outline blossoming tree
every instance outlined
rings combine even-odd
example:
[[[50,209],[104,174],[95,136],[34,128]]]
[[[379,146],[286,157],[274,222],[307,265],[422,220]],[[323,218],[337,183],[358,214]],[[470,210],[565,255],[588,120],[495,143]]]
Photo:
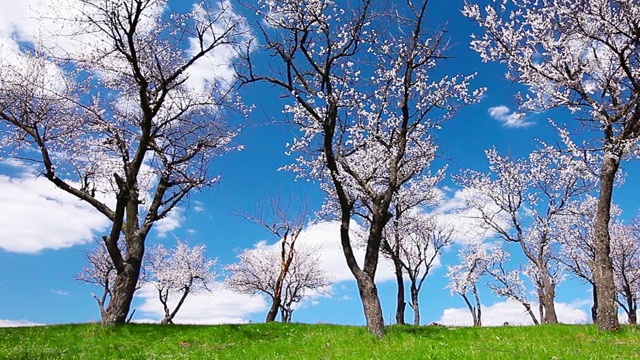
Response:
[[[427,1],[389,4],[366,0],[354,2],[315,0],[261,0],[257,10],[262,26],[264,50],[273,54],[269,72],[261,72],[248,56],[244,68],[237,69],[245,82],[266,82],[280,88],[291,102],[284,109],[302,133],[290,146],[290,151],[300,154],[290,169],[302,176],[317,180],[327,195],[326,213],[339,220],[341,244],[348,267],[355,277],[363,307],[368,329],[379,337],[384,334],[383,316],[375,281],[384,227],[391,218],[390,207],[396,193],[414,179],[420,192],[420,184],[433,184],[429,168],[436,150],[431,134],[461,106],[476,101],[481,91],[470,92],[467,85],[473,76],[445,75],[440,71],[447,46],[444,30],[430,35],[427,29]],[[356,259],[349,229],[353,217],[366,227],[365,256],[360,265]]]
[[[28,45],[15,49],[8,47],[0,49],[0,145],[5,156],[31,160],[45,178],[61,189],[88,203],[110,220],[111,226],[103,240],[115,269],[110,299],[102,315],[103,324],[125,322],[138,281],[147,237],[154,223],[162,219],[183,202],[191,191],[212,185],[218,180],[209,170],[212,160],[231,149],[230,142],[237,132],[227,123],[225,106],[233,101],[233,86],[223,72],[230,73],[229,63],[213,68],[230,49],[246,40],[246,31],[242,21],[225,2],[199,2],[190,12],[181,14],[171,13],[165,0],[64,0],[50,3],[56,7],[40,9],[41,23],[53,26],[55,31],[40,30],[41,36]]]

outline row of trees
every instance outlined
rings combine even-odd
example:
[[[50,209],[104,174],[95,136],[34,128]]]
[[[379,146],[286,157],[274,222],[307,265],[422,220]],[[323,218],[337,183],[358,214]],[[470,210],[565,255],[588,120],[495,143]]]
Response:
[[[468,192],[462,198],[465,206],[487,231],[494,234],[501,242],[472,242],[460,252],[461,263],[448,268],[451,292],[461,294],[473,316],[475,325],[481,325],[480,303],[476,284],[482,276],[490,278],[488,286],[496,294],[507,297],[522,304],[535,323],[558,323],[554,304],[557,286],[565,279],[567,271],[592,286],[593,296],[592,320],[597,322],[597,284],[595,280],[595,227],[598,199],[590,195],[598,180],[590,170],[589,163],[597,159],[584,160],[560,153],[554,147],[546,146],[542,150],[532,153],[527,159],[515,160],[501,156],[494,150],[487,151],[490,167],[489,172],[467,171],[456,179]],[[638,218],[629,224],[618,219],[622,211],[614,206],[610,228],[616,301],[625,311],[630,323],[636,324],[637,301],[640,294],[640,243]],[[539,306],[537,319],[531,307],[532,302],[521,275],[525,276],[533,285]],[[513,261],[509,262],[509,253],[502,249],[508,245],[512,251],[518,251],[526,262],[513,270]]]
[[[90,204],[113,224],[102,240],[115,269],[110,300],[103,311],[103,323],[125,323],[139,280],[147,236],[154,223],[166,216],[192,192],[217,182],[208,169],[214,158],[235,148],[230,143],[237,131],[227,120],[231,108],[246,116],[235,96],[235,84],[268,83],[281,89],[289,101],[284,110],[303,134],[289,148],[300,155],[288,169],[318,182],[326,195],[324,214],[340,221],[341,243],[347,264],[356,279],[369,331],[381,337],[384,333],[382,310],[374,279],[383,247],[393,259],[401,251],[393,241],[393,230],[415,222],[402,220],[434,200],[434,188],[442,178],[444,169],[431,169],[437,149],[434,133],[462,107],[478,101],[484,90],[469,87],[474,74],[445,74],[448,45],[445,30],[428,29],[428,0],[398,4],[365,0],[261,0],[253,11],[261,41],[255,42],[251,30],[226,2],[199,2],[186,14],[170,14],[165,0],[68,0],[69,12],[42,10],[43,24],[54,18],[55,33],[41,32],[41,38],[0,58],[0,147],[10,156],[34,161],[43,175],[59,188]],[[610,229],[611,205],[614,185],[621,161],[634,155],[640,130],[640,31],[640,6],[635,0],[595,0],[578,2],[567,0],[511,0],[485,6],[467,3],[462,11],[485,31],[470,43],[484,60],[506,63],[508,78],[526,86],[528,92],[520,97],[523,109],[539,110],[567,107],[582,124],[585,143],[571,143],[569,131],[560,129],[569,157],[558,151],[541,157],[551,167],[595,159],[598,197],[593,235],[593,282],[596,292],[596,321],[601,330],[618,330]],[[552,238],[548,224],[563,207],[554,203],[534,221],[530,232],[519,229],[520,209],[509,202],[485,223],[506,240],[520,245],[536,273],[546,320],[553,321],[553,276],[544,246],[531,246],[538,240]],[[350,227],[353,219],[366,229],[364,262],[356,262]],[[490,181],[474,174],[460,182],[470,185]],[[563,195],[564,188],[548,188],[550,200]],[[226,55],[222,72],[209,66]],[[520,200],[509,193],[499,195],[498,201]],[[223,76],[232,64],[236,67],[234,79]],[[510,213],[510,228],[496,221]],[[419,287],[422,281],[417,276],[413,286]],[[405,266],[396,260],[397,270]]]

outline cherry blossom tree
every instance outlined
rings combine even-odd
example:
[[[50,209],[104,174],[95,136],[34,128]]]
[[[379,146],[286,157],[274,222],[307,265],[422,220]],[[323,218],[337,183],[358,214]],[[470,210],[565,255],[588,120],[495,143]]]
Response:
[[[508,66],[507,78],[528,86],[530,93],[520,96],[523,109],[541,110],[562,107],[568,108],[582,124],[581,135],[589,137],[591,141],[585,144],[585,148],[599,153],[603,159],[600,169],[599,197],[594,235],[595,264],[594,278],[597,294],[597,323],[600,330],[619,330],[615,301],[616,293],[611,256],[609,225],[614,183],[622,160],[636,153],[640,129],[640,34],[637,30],[640,16],[640,4],[634,0],[592,0],[586,1],[560,0],[513,0],[490,3],[482,9],[478,4],[466,3],[463,13],[478,23],[485,33],[472,39],[471,45],[485,61],[499,61]]]
[[[246,293],[261,293],[268,296],[272,300],[272,304],[266,316],[266,322],[275,321],[279,310],[283,322],[290,322],[294,306],[307,296],[317,293],[327,293],[331,281],[330,277],[322,267],[316,249],[306,243],[299,244],[298,239],[305,226],[307,219],[306,206],[298,211],[296,215],[292,215],[291,202],[286,203],[279,199],[271,199],[266,206],[262,205],[256,216],[243,213],[239,215],[262,226],[280,240],[275,246],[268,246],[264,243],[260,243],[256,248],[244,250],[238,257],[240,262],[226,267],[231,274],[226,283],[233,289]]]
[[[443,75],[440,64],[446,57],[447,42],[444,30],[428,35],[427,1],[392,4],[363,0],[348,3],[319,0],[260,1],[257,11],[262,29],[264,49],[272,55],[269,73],[261,73],[248,56],[244,67],[237,69],[245,83],[264,82],[278,86],[291,101],[284,110],[303,134],[290,144],[289,151],[299,154],[294,165],[287,167],[302,176],[319,181],[327,196],[324,214],[340,220],[341,245],[349,268],[355,277],[363,307],[368,329],[379,337],[384,334],[383,316],[375,280],[384,226],[392,217],[390,210],[395,194],[412,180],[416,180],[416,192],[421,184],[432,184],[436,177],[428,172],[436,150],[431,134],[461,106],[476,101],[481,91],[468,92],[468,83],[473,76]],[[367,229],[364,259],[360,266],[354,255],[354,243],[349,230],[353,218]]]
[[[536,326],[540,323],[533,312],[531,305],[532,301],[528,295],[529,291],[520,274],[524,272],[522,268],[510,270],[506,267],[509,261],[509,253],[498,247],[494,247],[490,253],[488,260],[488,265],[484,271],[493,279],[486,284],[492,292],[499,296],[503,296],[522,304],[525,310]]]
[[[593,303],[591,310],[592,321],[596,324],[597,316],[597,306],[598,304],[596,287],[592,273],[595,259],[595,250],[593,241],[595,217],[598,199],[592,196],[588,196],[583,199],[571,202],[567,208],[567,215],[560,218],[560,232],[564,235],[560,238],[561,248],[558,259],[569,272],[590,285],[592,289]],[[617,216],[620,212],[618,208],[614,206],[612,209],[612,216]]]
[[[213,185],[219,179],[209,171],[212,160],[233,148],[230,143],[236,132],[227,120],[226,106],[233,103],[233,109],[244,109],[234,97],[233,84],[229,82],[230,67],[228,53],[247,40],[247,29],[228,3],[203,1],[194,5],[191,12],[181,14],[171,13],[165,0],[119,0],[115,1],[65,0],[56,2],[53,9],[41,9],[43,23],[57,27],[50,33],[41,29],[41,37],[15,51],[3,47],[0,59],[0,146],[5,156],[33,162],[43,176],[59,188],[86,202],[111,221],[111,226],[103,241],[115,269],[109,300],[102,317],[103,324],[121,324],[125,322],[138,281],[147,237],[154,224],[168,215],[185,200],[191,191]]]
[[[203,245],[190,246],[183,241],[178,240],[176,247],[168,249],[162,244],[158,244],[150,248],[145,257],[145,267],[147,275],[146,283],[151,284],[158,291],[158,298],[163,306],[164,314],[161,324],[173,324],[173,320],[189,294],[205,291],[215,280],[216,274],[213,268],[217,260],[208,259],[205,253],[207,247]],[[172,311],[170,305],[170,299],[172,293],[179,293],[179,298]]]
[[[461,261],[458,265],[447,266],[447,276],[450,282],[447,286],[450,290],[452,295],[457,294],[462,297],[471,314],[473,321],[473,326],[482,326],[482,311],[478,288],[478,283],[480,279],[486,272],[489,264],[490,256],[485,245],[479,242],[473,242],[466,245],[459,250],[458,257]]]
[[[253,294],[261,294],[269,298],[272,304],[267,315],[267,321],[274,321],[279,309],[283,322],[290,322],[292,313],[297,305],[307,297],[319,294],[326,294],[330,291],[331,277],[322,266],[318,253],[318,249],[302,243],[295,245],[295,249],[290,248],[283,239],[275,246],[271,246],[261,243],[254,248],[244,250],[238,256],[238,262],[225,268],[231,274],[226,280],[227,286],[239,292]],[[286,265],[286,272],[283,271],[283,265]],[[282,249],[285,249],[284,261]]]
[[[617,292],[617,302],[627,315],[628,324],[637,324],[638,300],[640,296],[640,229],[637,217],[632,224],[615,223],[611,225],[610,233],[611,235],[611,250],[614,274],[614,278]]]
[[[111,287],[116,275],[116,270],[109,256],[107,249],[103,242],[98,242],[94,249],[85,253],[84,255],[88,265],[83,268],[75,277],[76,280],[98,286],[102,291],[101,296],[91,293],[98,305],[101,317],[104,318],[105,314],[105,306],[111,296]]]
[[[395,205],[396,214],[392,222],[385,229],[381,250],[384,255],[393,261],[398,283],[398,308],[400,308],[400,291],[405,289],[399,285],[403,279],[402,274],[407,274],[409,279],[411,300],[409,304],[414,314],[413,325],[420,326],[419,294],[426,279],[430,272],[437,264],[442,249],[451,243],[453,230],[449,227],[438,223],[436,214],[412,213],[404,213]],[[399,318],[398,311],[395,317]]]
[[[593,188],[588,166],[584,161],[569,154],[560,152],[551,146],[545,146],[542,150],[532,152],[526,160],[515,161],[499,155],[495,149],[486,151],[489,162],[489,173],[467,171],[455,179],[463,186],[475,190],[477,195],[465,197],[465,202],[468,207],[476,210],[487,228],[495,233],[506,242],[518,245],[529,264],[522,269],[535,285],[539,300],[542,323],[558,323],[554,303],[556,286],[563,278],[556,255],[560,246],[557,240],[563,236],[558,227],[558,219],[564,215],[570,201],[583,196]],[[502,271],[503,275],[514,283],[520,284],[520,280],[515,278],[516,273],[510,274]]]

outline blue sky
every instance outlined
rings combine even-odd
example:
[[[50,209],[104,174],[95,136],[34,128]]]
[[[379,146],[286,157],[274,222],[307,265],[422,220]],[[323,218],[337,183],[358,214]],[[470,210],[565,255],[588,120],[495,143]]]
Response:
[[[83,205],[54,189],[45,179],[26,174],[24,169],[3,161],[0,165],[0,325],[39,323],[44,324],[94,321],[99,320],[98,308],[91,294],[100,290],[74,280],[74,276],[85,264],[82,252],[92,248],[91,231],[98,233],[106,224],[99,215],[91,215]],[[234,215],[239,210],[251,212],[258,203],[274,195],[308,198],[310,210],[317,210],[322,202],[322,195],[314,182],[294,181],[294,173],[276,170],[294,160],[285,154],[285,144],[295,136],[295,129],[285,125],[263,125],[268,119],[281,120],[282,100],[272,88],[262,85],[242,88],[242,95],[247,103],[256,103],[256,108],[236,141],[246,147],[243,151],[231,153],[218,160],[214,168],[223,177],[220,186],[191,195],[191,201],[159,229],[151,233],[148,242],[173,242],[174,235],[194,243],[207,245],[209,257],[217,258],[222,281],[222,266],[234,262],[238,251],[265,240],[271,243],[277,241],[260,227]],[[446,64],[451,72],[478,73],[473,85],[489,88],[481,101],[460,111],[437,135],[441,155],[435,166],[448,165],[448,175],[441,185],[453,189],[446,194],[453,196],[456,189],[449,176],[467,168],[485,170],[487,165],[483,150],[495,146],[501,153],[520,157],[537,147],[537,139],[557,141],[547,119],[552,116],[557,123],[572,122],[569,114],[562,111],[528,114],[521,120],[531,124],[519,127],[510,116],[516,108],[512,95],[522,88],[503,79],[504,67],[498,64],[483,64],[468,46],[469,35],[479,30],[459,13],[464,1],[432,1],[431,17],[434,24],[448,23],[453,58]],[[327,243],[323,256],[340,282],[334,284],[332,295],[306,301],[293,315],[293,321],[314,323],[365,324],[355,284],[346,272],[341,253],[332,245],[338,235],[335,226],[321,224],[307,230],[307,236]],[[268,309],[264,300],[217,289],[212,295],[190,298],[176,318],[177,322],[262,321]],[[448,319],[470,318],[461,298],[451,296],[446,288],[446,265],[456,263],[457,248],[451,247],[440,258],[441,265],[427,279],[421,297],[423,323],[442,320],[447,309]],[[566,305],[558,309],[560,321],[586,321],[591,297],[588,288],[576,281],[568,280],[559,287],[557,301]],[[8,40],[14,31],[28,31],[33,29],[32,21],[25,17],[24,9],[38,1],[4,0],[0,2],[0,39]],[[494,296],[483,286],[481,293],[486,316],[498,323],[521,316],[522,309]],[[614,197],[630,218],[637,213],[633,164],[624,164],[629,175],[625,184],[616,190]],[[394,319],[395,285],[384,265],[379,278],[379,288],[386,323]],[[158,301],[147,293],[141,292],[135,301],[136,319],[158,320],[161,315]],[[181,10],[188,2],[174,0],[169,2],[174,9]],[[407,320],[413,315],[408,307]]]

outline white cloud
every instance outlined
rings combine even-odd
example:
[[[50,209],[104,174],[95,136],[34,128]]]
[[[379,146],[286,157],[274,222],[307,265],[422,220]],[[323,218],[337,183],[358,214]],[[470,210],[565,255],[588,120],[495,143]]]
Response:
[[[196,212],[203,212],[205,210],[204,203],[200,201],[194,201],[195,206],[194,204],[193,210]]]
[[[180,227],[185,219],[182,208],[175,207],[168,213],[166,217],[155,222],[153,227],[160,238],[166,237],[167,233],[168,233]]]
[[[309,244],[312,247],[319,249],[322,266],[332,275],[335,282],[354,281],[354,277],[347,265],[340,241],[340,226],[339,222],[321,222],[310,225],[302,231],[299,237],[299,241]],[[395,279],[393,268],[389,261],[385,261],[380,257],[381,261],[379,264],[376,276],[376,282],[383,282]],[[356,247],[354,251],[357,261],[361,265],[364,258],[365,249],[362,247]],[[360,227],[353,222],[351,226],[353,230],[358,231]]]
[[[16,177],[0,175],[0,233],[0,248],[10,252],[29,253],[35,253],[45,249],[57,249],[69,247],[91,241],[95,232],[105,229],[108,224],[108,220],[89,205],[57,188],[45,178],[23,173]]]
[[[5,327],[17,327],[36,326],[40,326],[45,324],[36,323],[28,320],[8,320],[0,319],[0,328]]]
[[[481,218],[481,214],[478,210],[466,207],[465,199],[473,199],[474,202],[483,203],[482,195],[475,190],[466,188],[455,191],[452,197],[448,198],[438,207],[433,211],[438,215],[437,220],[440,224],[448,227],[453,230],[452,238],[454,242],[461,243],[466,243],[470,241],[481,241],[491,237],[495,234],[488,229]],[[503,225],[508,228],[508,222]],[[485,206],[492,206],[488,204]]]
[[[69,292],[61,290],[53,289],[51,289],[51,292],[57,295],[62,296],[69,296],[70,294]]]
[[[246,323],[249,315],[262,312],[266,313],[268,306],[263,297],[237,293],[223,287],[221,283],[212,285],[212,291],[207,293],[189,295],[174,319],[174,323],[194,324]],[[137,314],[141,314],[143,319],[136,319],[135,322],[159,322],[164,316],[163,308],[157,297],[157,291],[153,288],[147,287],[136,292],[136,297],[143,299],[143,304],[137,307]],[[169,306],[174,307],[178,299],[174,297]]]
[[[489,306],[483,306],[482,311],[482,326],[500,326],[507,322],[511,325],[533,325],[533,321],[520,303],[508,299],[507,301],[499,302]],[[555,303],[557,313],[559,322],[570,324],[581,324],[589,322],[589,318],[584,310],[578,308],[573,304],[559,303]],[[469,326],[473,325],[470,311],[466,308],[446,308],[437,323],[453,326]],[[535,303],[531,305],[533,310],[539,307]]]
[[[492,118],[501,122],[502,122],[504,127],[515,128],[527,127],[534,124],[535,122],[527,121],[524,113],[513,112],[507,107],[503,105],[498,106],[489,108],[488,113]]]

